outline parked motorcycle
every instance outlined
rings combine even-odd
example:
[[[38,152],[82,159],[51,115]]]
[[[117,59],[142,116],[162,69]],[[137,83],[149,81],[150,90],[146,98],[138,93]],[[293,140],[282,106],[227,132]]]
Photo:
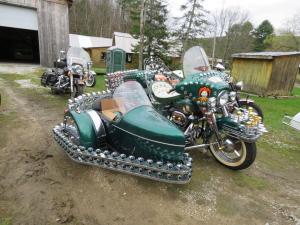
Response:
[[[136,80],[140,82],[145,87],[149,90],[147,92],[151,100],[154,100],[151,95],[152,93],[150,87],[152,82],[156,80],[160,81],[164,81],[169,83],[173,86],[177,84],[181,80],[190,75],[201,72],[216,72],[220,73],[224,81],[228,83],[232,93],[236,93],[236,106],[242,110],[250,108],[252,110],[259,116],[263,119],[264,118],[262,110],[254,101],[247,96],[246,98],[241,98],[239,93],[243,88],[243,81],[236,82],[238,83],[233,82],[233,78],[222,70],[212,70],[209,64],[208,58],[203,48],[199,46],[194,46],[187,51],[184,56],[183,63],[183,70],[181,73],[178,71],[171,71],[164,63],[161,59],[153,57],[152,55],[144,61],[144,68],[146,72],[145,75],[147,77],[136,77],[132,74],[127,74],[123,79],[117,78],[121,81],[128,80]],[[113,81],[107,80],[108,86],[111,89],[113,89],[119,84]]]
[[[200,56],[192,54],[186,54],[184,61],[184,78],[173,77],[172,73],[159,74],[159,77],[166,74],[170,76],[162,80],[157,78],[157,71],[128,71],[111,74],[108,74],[108,85],[112,91],[123,82],[127,82],[133,80],[138,81],[145,89],[154,107],[163,115],[174,123],[184,132],[186,139],[186,149],[205,148],[209,147],[212,153],[217,160],[224,165],[232,169],[242,169],[246,168],[252,164],[255,158],[256,152],[256,147],[255,143],[259,135],[250,137],[252,132],[257,134],[266,131],[262,123],[262,118],[257,111],[252,107],[253,102],[241,100],[238,95],[237,90],[241,88],[241,83],[234,84],[226,73],[211,70],[207,61],[203,51]],[[210,144],[212,139],[209,135],[207,136],[207,130],[214,135],[214,141],[216,141],[217,145]],[[202,139],[203,145],[196,145]],[[233,121],[240,125],[231,124]]]
[[[217,72],[202,72],[197,74],[193,74],[176,84],[174,89],[169,83],[161,81],[154,81],[151,86],[153,97],[164,107],[158,108],[168,112],[170,118],[166,119],[162,112],[158,113],[157,108],[150,102],[145,90],[140,83],[134,80],[129,80],[119,85],[113,92],[109,91],[80,95],[72,101],[70,98],[63,122],[53,129],[54,138],[68,156],[76,162],[95,166],[159,181],[180,184],[187,183],[192,177],[192,159],[187,152],[193,149],[203,148],[209,149],[218,162],[227,167],[234,170],[239,170],[247,168],[254,162],[256,155],[256,141],[266,131],[260,117],[250,110],[237,110],[232,114],[230,108],[235,106],[235,101],[228,85]]]
[[[90,71],[92,64],[88,53],[81,48],[71,47],[68,51],[66,56],[65,51],[61,51],[58,59],[54,63],[55,68],[48,70],[42,75],[41,80],[41,84],[44,86],[49,86],[54,94],[60,93],[71,93],[71,97],[75,97],[83,93],[85,86],[94,86],[96,81],[94,72]]]

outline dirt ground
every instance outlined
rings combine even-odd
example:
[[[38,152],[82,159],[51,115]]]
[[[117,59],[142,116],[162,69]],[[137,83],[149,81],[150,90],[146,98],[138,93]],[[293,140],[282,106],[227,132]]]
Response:
[[[56,224],[114,225],[119,224],[137,225],[146,224],[178,225],[195,224],[223,224],[238,225],[242,224],[275,225],[300,225],[300,196],[299,163],[295,162],[289,163],[289,160],[270,153],[266,151],[258,151],[258,157],[253,166],[247,170],[234,172],[227,169],[216,163],[210,155],[197,152],[191,154],[194,159],[192,181],[186,185],[173,185],[155,182],[98,168],[76,164],[67,157],[53,139],[51,131],[52,127],[62,121],[63,111],[67,96],[52,96],[48,90],[42,88],[34,90],[19,87],[16,83],[0,77],[0,91],[2,95],[2,104],[0,108],[0,225],[8,224],[27,225]],[[267,163],[270,159],[273,163]]]

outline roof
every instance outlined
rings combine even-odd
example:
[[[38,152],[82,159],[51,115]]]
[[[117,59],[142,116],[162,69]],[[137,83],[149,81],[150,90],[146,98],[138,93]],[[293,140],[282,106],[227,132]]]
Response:
[[[80,35],[74,34],[69,34],[69,43],[71,47],[91,48],[108,47],[112,46],[112,39],[110,38],[97,37]]]
[[[273,59],[275,57],[285,56],[300,55],[300,52],[299,52],[293,51],[295,52],[259,52],[241,53],[237,53],[232,55],[233,58],[243,58],[260,59]]]
[[[126,52],[129,53],[133,53],[134,48],[138,43],[138,39],[133,38],[133,36],[127,33],[116,32],[115,31],[113,35],[114,37],[115,43],[114,43],[117,48],[121,48],[122,49]]]

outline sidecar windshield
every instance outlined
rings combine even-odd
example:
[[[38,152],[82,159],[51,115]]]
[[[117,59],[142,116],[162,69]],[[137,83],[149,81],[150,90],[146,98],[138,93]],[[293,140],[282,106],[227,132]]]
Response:
[[[208,58],[203,48],[199,46],[195,46],[186,51],[184,55],[183,64],[184,76],[187,77],[192,74],[199,72],[204,72],[210,70],[210,68]]]
[[[89,55],[84,49],[77,47],[71,47],[68,49],[67,56],[67,61],[68,67],[70,67],[74,64],[78,64],[83,66],[86,70],[88,62],[92,61],[91,60]]]
[[[120,109],[118,110],[124,114],[140,106],[145,105],[152,106],[152,105],[142,86],[137,82],[135,81],[128,81],[118,86],[120,87],[117,87],[113,95],[113,100],[115,105]]]

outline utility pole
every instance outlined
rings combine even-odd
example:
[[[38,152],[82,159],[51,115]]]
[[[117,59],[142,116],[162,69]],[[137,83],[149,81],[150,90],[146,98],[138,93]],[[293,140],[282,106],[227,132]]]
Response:
[[[139,69],[142,70],[143,68],[143,59],[144,43],[144,31],[145,15],[145,0],[142,0],[141,3],[140,21],[140,40],[139,57]]]

